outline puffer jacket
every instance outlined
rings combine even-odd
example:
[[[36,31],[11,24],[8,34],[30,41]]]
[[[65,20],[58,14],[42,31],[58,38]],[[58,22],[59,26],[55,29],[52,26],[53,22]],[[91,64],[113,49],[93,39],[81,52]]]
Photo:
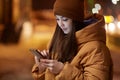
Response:
[[[94,14],[94,15],[89,17],[88,19],[91,18],[93,18],[97,20],[97,21],[93,23],[88,25],[84,28],[76,32],[76,36],[78,43],[78,52],[76,56],[74,58],[71,63],[67,62],[64,64],[64,68],[63,69],[59,74],[55,75],[51,73],[47,68],[46,71],[41,74],[38,73],[38,68],[36,64],[34,65],[32,69],[32,73],[34,80],[112,80],[112,63],[111,56],[109,50],[106,45],[106,35],[104,27],[104,17],[100,15]]]

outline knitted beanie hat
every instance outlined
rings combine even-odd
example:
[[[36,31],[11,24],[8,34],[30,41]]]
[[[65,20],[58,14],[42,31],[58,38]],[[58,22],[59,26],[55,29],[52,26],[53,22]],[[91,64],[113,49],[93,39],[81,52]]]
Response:
[[[59,15],[70,18],[74,20],[82,22],[84,19],[84,0],[56,0],[56,2],[54,4],[53,10],[55,15]]]

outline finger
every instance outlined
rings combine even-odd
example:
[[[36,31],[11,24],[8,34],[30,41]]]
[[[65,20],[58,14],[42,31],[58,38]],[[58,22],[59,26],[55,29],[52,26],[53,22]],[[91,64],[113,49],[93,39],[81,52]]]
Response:
[[[41,54],[44,56],[47,56],[46,51],[44,50],[42,52],[41,50]]]
[[[50,67],[54,67],[54,64],[50,63],[48,64],[44,64],[45,66]]]
[[[56,60],[44,59],[40,59],[41,62],[48,63],[55,63],[56,61]]]
[[[47,67],[45,63],[39,62],[39,64],[40,66]]]
[[[39,60],[35,55],[34,60],[35,58],[35,63],[39,63],[40,62],[40,58]]]
[[[45,50],[43,50],[44,56],[47,56],[47,51]]]
[[[52,71],[53,71],[53,68],[52,67],[48,67],[49,70]]]

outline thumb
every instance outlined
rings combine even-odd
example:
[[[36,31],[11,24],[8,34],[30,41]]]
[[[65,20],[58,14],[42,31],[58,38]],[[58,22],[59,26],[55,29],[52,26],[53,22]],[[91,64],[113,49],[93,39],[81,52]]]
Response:
[[[33,58],[35,59],[35,63],[38,64],[40,61],[40,59],[36,56]]]

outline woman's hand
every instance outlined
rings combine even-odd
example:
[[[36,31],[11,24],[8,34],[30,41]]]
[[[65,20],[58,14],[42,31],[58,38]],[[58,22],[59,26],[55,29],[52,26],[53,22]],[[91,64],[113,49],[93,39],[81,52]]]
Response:
[[[42,50],[44,51],[38,51],[47,59],[49,59],[49,51],[47,50]]]
[[[52,73],[56,74],[61,73],[59,72],[63,69],[64,65],[63,63],[56,60],[43,59],[40,59],[40,62],[44,63],[44,67],[45,65]]]
[[[41,62],[40,59],[39,60],[37,56],[35,56],[35,62],[37,65],[39,69],[39,73],[42,73],[44,70],[45,72],[45,70],[47,67],[44,62]],[[41,55],[45,57],[45,58],[49,58],[49,51],[47,50],[42,50],[44,51],[36,50],[41,53]],[[43,59],[42,56],[41,59]]]
[[[40,62],[40,58],[39,60],[35,55],[35,62],[38,66],[39,69],[39,73],[43,73],[41,72],[45,71],[46,67],[47,68],[43,62]]]
[[[63,63],[56,60],[51,60],[47,58],[48,59],[42,59],[44,58],[38,59],[36,56],[35,58],[35,62],[38,66],[39,70],[39,73],[43,72],[43,70],[44,72],[47,67],[52,73],[56,74],[61,73],[59,72],[63,69],[64,65]],[[48,56],[49,58],[48,54],[49,56],[49,51],[45,50],[41,51],[38,51],[44,56]]]

